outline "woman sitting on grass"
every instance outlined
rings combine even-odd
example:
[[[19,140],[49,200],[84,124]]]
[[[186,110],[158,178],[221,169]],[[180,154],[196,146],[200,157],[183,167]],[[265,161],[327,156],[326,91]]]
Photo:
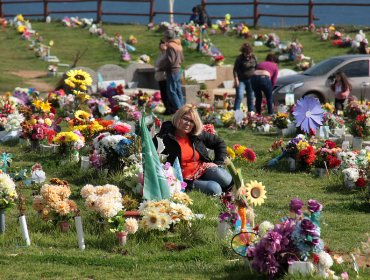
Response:
[[[227,155],[225,142],[219,137],[203,130],[203,125],[199,115],[193,105],[186,104],[173,115],[172,121],[168,121],[163,123],[157,137],[162,138],[165,148],[162,153],[168,155],[167,161],[173,164],[177,157],[181,166],[183,178],[188,184],[187,188],[192,187],[204,193],[214,195],[219,195],[230,190],[232,186],[232,177],[222,166]],[[207,149],[213,150],[215,155],[213,162],[210,157]]]

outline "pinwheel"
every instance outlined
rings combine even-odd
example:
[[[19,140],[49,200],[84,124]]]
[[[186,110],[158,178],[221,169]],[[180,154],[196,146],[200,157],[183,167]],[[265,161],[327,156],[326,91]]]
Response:
[[[307,96],[298,100],[295,110],[293,114],[295,117],[296,122],[296,126],[301,128],[304,132],[309,133],[316,130],[319,125],[322,125],[323,113],[320,102],[317,98],[311,96]]]

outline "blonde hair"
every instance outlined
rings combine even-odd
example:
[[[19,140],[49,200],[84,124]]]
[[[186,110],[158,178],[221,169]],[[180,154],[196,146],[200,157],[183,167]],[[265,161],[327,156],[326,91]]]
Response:
[[[189,133],[193,135],[198,135],[202,132],[203,128],[203,124],[195,106],[191,104],[185,104],[185,105],[178,109],[174,115],[173,114],[172,123],[177,129],[179,123],[184,115],[190,115],[194,123],[193,130]]]

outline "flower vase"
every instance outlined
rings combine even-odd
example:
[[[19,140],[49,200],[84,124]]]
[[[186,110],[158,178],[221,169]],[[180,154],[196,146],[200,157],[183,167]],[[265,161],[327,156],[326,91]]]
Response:
[[[64,232],[65,233],[69,231],[70,227],[70,225],[68,221],[61,221],[59,224],[59,225],[61,232]]]
[[[37,140],[30,140],[31,145],[31,149],[34,150],[38,150],[40,146],[40,142]]]
[[[90,163],[89,156],[81,156],[81,168],[82,170],[86,170],[90,168]]]
[[[327,173],[325,168],[318,168],[314,169],[314,174],[319,177],[322,177],[326,175]]]
[[[226,238],[229,234],[230,233],[232,232],[230,224],[225,221],[222,221],[218,223],[217,230],[218,236],[222,239]]]
[[[270,130],[270,125],[269,124],[265,124],[264,126],[263,124],[263,132],[268,133]]]
[[[118,239],[119,246],[124,246],[127,242],[127,238],[128,232],[126,231],[122,231],[124,232],[116,232],[116,235]]]
[[[6,229],[5,224],[6,226],[5,221],[5,209],[0,209],[0,234],[5,232],[5,227]]]
[[[363,142],[363,139],[359,137],[354,137],[353,140],[352,146],[353,144],[353,150],[361,150]]]
[[[296,161],[295,159],[291,157],[287,157],[286,160],[287,164],[288,164],[290,172],[291,171],[296,171]]]

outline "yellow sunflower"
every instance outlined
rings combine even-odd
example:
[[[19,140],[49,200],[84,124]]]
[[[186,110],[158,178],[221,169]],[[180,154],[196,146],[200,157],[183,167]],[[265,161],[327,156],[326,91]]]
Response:
[[[73,90],[73,94],[75,94],[78,99],[82,102],[86,101],[87,100],[91,99],[90,95],[89,95],[84,92],[76,90]]]
[[[79,121],[87,120],[90,116],[91,115],[87,112],[82,110],[77,110],[74,115],[76,119],[81,120]]]
[[[241,156],[247,148],[246,146],[240,145],[235,151],[235,153],[237,156]]]
[[[247,197],[250,202],[256,206],[264,203],[264,199],[266,199],[266,193],[265,186],[263,186],[261,182],[253,181],[252,181],[246,185],[247,189]]]
[[[86,90],[86,86],[91,86],[92,82],[92,78],[91,78],[90,74],[84,71],[79,69],[80,70],[71,70],[67,72],[67,79],[65,79],[65,83],[68,84],[67,81],[67,80],[73,84],[80,86],[80,87],[82,90]]]
[[[230,159],[235,159],[235,153],[232,148],[228,147],[226,149],[228,155]]]

